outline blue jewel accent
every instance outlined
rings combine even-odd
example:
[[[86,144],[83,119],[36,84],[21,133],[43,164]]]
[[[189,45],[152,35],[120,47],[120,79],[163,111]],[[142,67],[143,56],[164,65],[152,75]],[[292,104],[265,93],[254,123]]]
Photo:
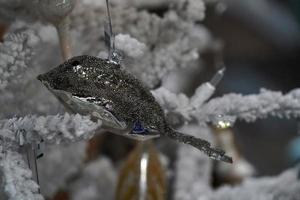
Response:
[[[148,131],[145,129],[140,121],[137,121],[135,122],[134,123],[132,132],[135,134],[142,134]]]

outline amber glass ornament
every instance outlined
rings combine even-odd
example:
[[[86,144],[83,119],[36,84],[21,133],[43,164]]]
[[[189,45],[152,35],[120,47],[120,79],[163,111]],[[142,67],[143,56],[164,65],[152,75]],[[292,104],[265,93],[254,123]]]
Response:
[[[116,195],[116,200],[162,200],[166,199],[167,187],[165,171],[162,166],[159,158],[159,154],[155,147],[151,141],[146,141],[144,142],[138,142],[134,150],[131,152],[120,171],[117,188]]]

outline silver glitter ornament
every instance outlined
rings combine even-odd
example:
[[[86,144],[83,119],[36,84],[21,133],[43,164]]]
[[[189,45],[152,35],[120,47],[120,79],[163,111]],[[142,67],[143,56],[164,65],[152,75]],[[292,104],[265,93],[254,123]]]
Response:
[[[132,75],[121,68],[119,64],[91,56],[84,55],[71,58],[62,64],[48,72],[37,77],[67,108],[74,112],[84,115],[90,115],[95,119],[100,119],[103,123],[103,127],[111,132],[135,139],[140,140],[146,140],[160,136],[165,136],[180,142],[192,145],[207,154],[210,158],[230,163],[232,163],[232,159],[225,155],[224,151],[212,148],[209,142],[195,137],[178,132],[171,128],[168,124],[166,120],[162,109],[150,92],[141,82]]]

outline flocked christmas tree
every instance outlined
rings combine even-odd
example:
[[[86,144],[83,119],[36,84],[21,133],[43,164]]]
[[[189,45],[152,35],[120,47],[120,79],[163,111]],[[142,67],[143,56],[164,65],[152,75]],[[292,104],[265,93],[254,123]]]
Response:
[[[221,129],[232,127],[237,119],[250,122],[271,116],[288,118],[300,116],[300,89],[293,90],[286,94],[262,89],[259,94],[248,95],[230,94],[211,99],[225,72],[223,64],[211,80],[200,85],[191,97],[171,92],[163,82],[169,73],[183,68],[204,67],[199,55],[206,49],[217,49],[219,45],[206,28],[199,23],[205,17],[205,2],[201,0],[151,1],[111,1],[114,36],[111,28],[107,26],[107,7],[105,1],[91,0],[68,0],[38,1],[0,0],[0,19],[5,33],[0,48],[0,143],[0,199],[27,200],[51,198],[87,200],[100,199],[192,199],[296,199],[300,197],[300,184],[297,177],[297,169],[290,169],[276,177],[247,179],[241,184],[233,187],[223,186],[214,191],[211,185],[212,161],[203,152],[215,159],[231,162],[229,156],[233,156],[233,164],[220,164],[220,168],[235,171],[242,166],[247,168],[248,175],[252,174],[253,169],[236,151],[231,142],[224,142],[221,137],[217,137],[219,145],[227,151],[226,156],[222,150],[212,148],[208,142],[194,138],[203,138],[215,144],[211,126]],[[108,130],[131,138],[146,139],[163,135],[197,147],[200,151],[190,146],[172,142],[161,137],[154,139],[159,151],[154,146],[152,142],[139,143],[130,154],[123,167],[119,170],[120,160],[124,161],[127,155],[117,161],[112,157],[95,151],[91,146],[102,146],[109,142],[111,151],[118,152],[122,149],[118,141],[105,140],[104,133]],[[110,90],[104,91],[92,88],[95,78],[99,78],[99,85],[104,86],[111,83]],[[152,14],[151,10],[168,8],[163,16]],[[45,74],[38,77],[55,95],[51,94],[36,78],[39,74]],[[64,63],[68,58],[78,55],[90,55],[86,57],[76,57]],[[133,75],[136,79],[117,70],[123,70]],[[69,115],[63,104],[69,109],[76,112]],[[189,136],[174,131],[175,127]],[[58,93],[58,89],[67,93]],[[62,57],[57,49],[61,49]],[[61,65],[53,71],[53,67]],[[125,87],[120,81],[127,83]],[[109,51],[105,50],[108,43]],[[146,86],[141,86],[138,80]],[[116,86],[115,81],[121,84]],[[126,95],[131,97],[125,100]]]

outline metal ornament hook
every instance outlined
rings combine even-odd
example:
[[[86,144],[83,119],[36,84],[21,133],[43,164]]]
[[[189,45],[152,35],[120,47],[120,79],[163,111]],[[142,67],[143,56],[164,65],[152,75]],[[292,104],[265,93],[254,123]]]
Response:
[[[121,60],[121,56],[118,52],[115,47],[115,36],[112,29],[112,24],[110,11],[109,7],[109,3],[108,0],[106,0],[107,18],[108,18],[105,26],[104,35],[105,39],[105,43],[108,48],[109,51],[108,56],[108,62],[119,65]]]

